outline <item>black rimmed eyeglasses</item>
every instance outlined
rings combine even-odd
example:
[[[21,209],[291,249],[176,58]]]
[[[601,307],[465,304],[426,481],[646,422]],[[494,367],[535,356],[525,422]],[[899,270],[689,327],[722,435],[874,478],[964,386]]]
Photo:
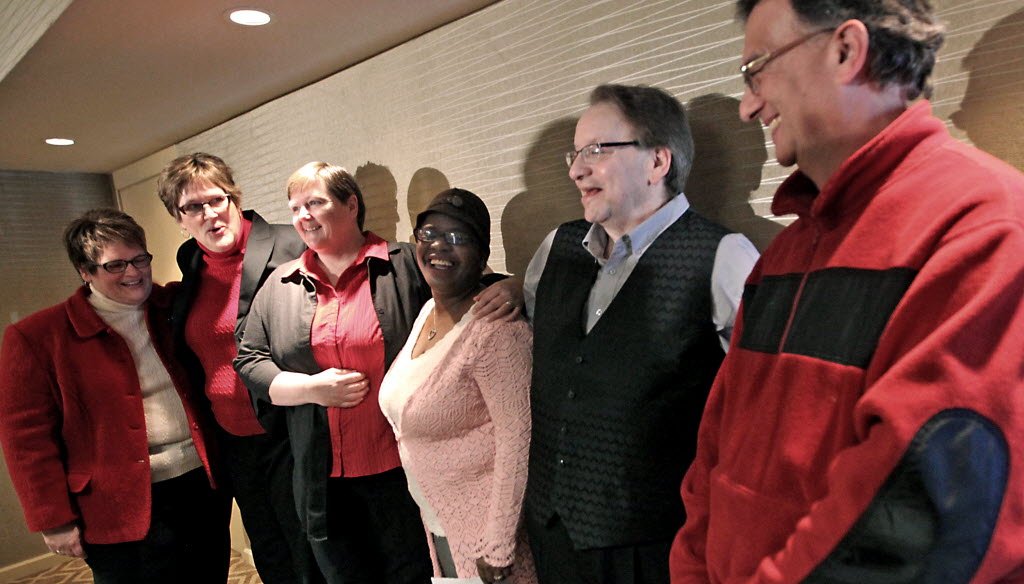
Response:
[[[417,241],[421,243],[432,243],[443,238],[447,243],[456,246],[468,245],[476,240],[471,234],[461,231],[442,231],[437,229],[426,227],[428,228],[417,228],[414,233]]]
[[[127,260],[122,259],[114,260],[100,264],[93,264],[94,267],[101,267],[109,273],[116,274],[125,272],[129,263],[137,269],[141,269],[150,265],[154,256],[148,253],[144,253]]]
[[[827,28],[812,32],[784,45],[777,49],[751,59],[742,65],[739,70],[744,82],[753,94],[758,94],[758,86],[755,76],[763,70],[768,63],[799,46],[820,34],[833,32],[836,28]]]

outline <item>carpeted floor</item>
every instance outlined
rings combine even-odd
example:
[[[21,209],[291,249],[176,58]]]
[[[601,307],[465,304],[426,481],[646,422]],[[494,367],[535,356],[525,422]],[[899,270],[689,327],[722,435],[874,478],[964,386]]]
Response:
[[[76,559],[36,575],[13,581],[9,584],[91,584],[93,580],[90,570],[83,560]],[[247,563],[240,555],[233,551],[228,580],[228,584],[262,584],[260,579],[254,567]]]

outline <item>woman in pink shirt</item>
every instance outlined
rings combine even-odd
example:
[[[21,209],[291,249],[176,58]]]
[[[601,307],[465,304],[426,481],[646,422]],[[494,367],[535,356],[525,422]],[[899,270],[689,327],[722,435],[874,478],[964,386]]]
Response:
[[[485,205],[474,193],[461,189],[450,189],[437,195],[416,221],[416,260],[434,296],[421,310],[406,343],[389,370],[380,389],[379,401],[398,438],[399,450],[411,492],[432,535],[441,576],[466,578],[479,575],[484,582],[536,583],[535,572],[520,520],[526,478],[531,424],[529,403],[532,333],[526,321],[485,321],[472,311],[489,252],[490,217]]]

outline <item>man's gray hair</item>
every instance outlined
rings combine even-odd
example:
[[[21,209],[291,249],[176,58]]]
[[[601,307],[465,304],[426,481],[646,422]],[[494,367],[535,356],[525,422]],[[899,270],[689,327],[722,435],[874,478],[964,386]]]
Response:
[[[860,20],[866,27],[869,34],[868,74],[870,79],[884,86],[894,84],[905,88],[907,99],[911,100],[921,96],[929,97],[932,89],[930,78],[936,59],[936,54],[944,41],[944,27],[936,20],[933,7],[928,0],[790,0],[792,7],[800,19],[812,27],[822,29],[833,28],[850,19]],[[745,22],[760,0],[737,0],[738,19]]]

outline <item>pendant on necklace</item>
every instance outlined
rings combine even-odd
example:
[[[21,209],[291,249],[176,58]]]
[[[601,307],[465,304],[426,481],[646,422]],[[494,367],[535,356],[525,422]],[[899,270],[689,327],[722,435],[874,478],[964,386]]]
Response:
[[[436,329],[429,329],[427,338],[429,342],[429,340],[433,340],[437,333]]]

